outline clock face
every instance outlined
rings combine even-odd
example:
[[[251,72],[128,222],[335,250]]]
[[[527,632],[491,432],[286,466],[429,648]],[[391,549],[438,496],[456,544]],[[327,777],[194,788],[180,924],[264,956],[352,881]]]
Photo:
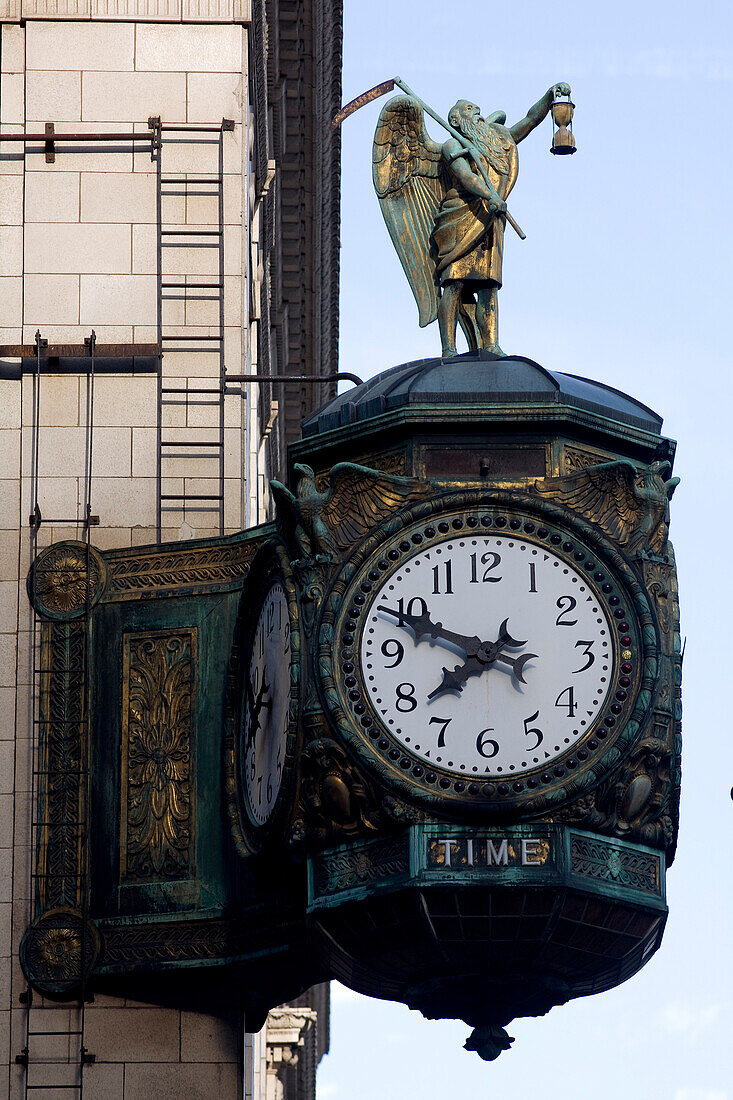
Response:
[[[242,737],[243,785],[247,810],[253,824],[264,825],[271,816],[281,787],[289,727],[291,694],[291,652],[290,619],[286,592],[281,581],[275,581],[266,592],[252,638],[245,674],[242,707]]]
[[[487,506],[450,511],[411,520],[380,542],[377,535],[345,565],[342,583],[334,585],[322,618],[319,665],[325,700],[334,723],[353,750],[380,778],[429,803],[502,812],[530,805],[534,811],[576,795],[601,778],[636,739],[650,712],[655,682],[657,648],[648,604],[630,567],[612,546],[586,524],[584,539],[543,504],[524,511],[515,502],[497,507],[486,493]]]
[[[611,688],[615,632],[604,605],[583,575],[556,553],[529,540],[494,532],[446,539],[410,556],[376,591],[365,611],[360,653],[362,677],[372,704],[397,740],[427,764],[438,764],[452,773],[474,776],[500,776],[545,766],[577,743],[594,723]]]

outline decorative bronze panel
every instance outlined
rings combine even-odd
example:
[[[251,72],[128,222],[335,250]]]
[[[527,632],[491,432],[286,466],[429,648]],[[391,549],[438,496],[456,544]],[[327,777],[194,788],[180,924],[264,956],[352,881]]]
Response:
[[[660,856],[654,853],[627,848],[592,837],[570,833],[570,870],[575,875],[657,895],[662,896]]]
[[[248,574],[251,561],[257,551],[261,538],[224,544],[198,546],[191,549],[147,547],[134,554],[127,552],[117,555],[111,551],[106,560],[110,578],[105,602],[138,599],[174,589],[177,594],[210,586],[221,590],[230,587],[239,587]]]
[[[407,840],[403,835],[373,841],[354,849],[320,853],[313,861],[314,897],[322,897],[361,887],[378,880],[382,880],[407,873],[409,869],[409,857]]]
[[[123,638],[123,706],[122,729],[120,875],[123,885],[159,879],[183,879],[193,875],[193,755],[197,637],[196,627],[173,631],[126,634]]]
[[[82,905],[82,850],[85,810],[85,791],[87,760],[87,741],[85,683],[87,632],[83,622],[49,622],[42,625],[41,648],[38,818],[37,881],[36,903],[38,912],[61,906],[74,908]]]

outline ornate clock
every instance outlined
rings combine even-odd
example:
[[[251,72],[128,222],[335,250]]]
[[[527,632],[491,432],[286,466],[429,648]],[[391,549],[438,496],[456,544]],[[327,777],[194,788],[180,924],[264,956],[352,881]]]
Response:
[[[243,598],[243,618],[246,624],[242,635],[230,747],[234,811],[235,837],[247,851],[257,851],[278,819],[287,813],[285,791],[292,779],[298,728],[300,669],[300,637],[297,600],[287,557],[278,543],[264,546],[255,562]]]
[[[433,515],[431,506],[419,506],[386,541],[375,535],[343,572],[344,586],[336,585],[324,618],[320,657],[326,700],[341,732],[362,761],[406,793],[445,807],[503,811],[534,810],[566,800],[598,780],[616,763],[649,709],[657,646],[646,601],[620,553],[586,523],[569,528],[555,507],[485,494],[473,504],[446,497],[443,514]]]

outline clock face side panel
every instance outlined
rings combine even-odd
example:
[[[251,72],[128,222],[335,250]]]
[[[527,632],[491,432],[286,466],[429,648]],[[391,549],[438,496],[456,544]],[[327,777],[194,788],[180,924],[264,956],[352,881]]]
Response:
[[[556,506],[512,493],[457,494],[408,510],[382,541],[375,535],[347,565],[330,593],[322,620],[319,666],[324,701],[337,727],[358,757],[385,782],[435,809],[487,813],[534,813],[562,804],[597,783],[622,759],[648,717],[657,670],[657,634],[644,590],[624,557],[595,529]],[[400,609],[415,616],[429,613],[428,632],[439,622],[449,637],[421,636],[399,619]],[[469,639],[485,644],[464,678]],[[503,631],[510,638],[498,653],[491,650]],[[449,679],[455,669],[463,679],[459,689]],[[447,690],[439,691],[447,674]]]
[[[265,545],[253,564],[252,571],[242,595],[239,638],[231,680],[231,704],[229,708],[226,765],[228,811],[237,852],[244,857],[257,853],[271,836],[283,834],[293,810],[300,721],[300,690],[302,655],[298,599],[287,555],[279,542]]]

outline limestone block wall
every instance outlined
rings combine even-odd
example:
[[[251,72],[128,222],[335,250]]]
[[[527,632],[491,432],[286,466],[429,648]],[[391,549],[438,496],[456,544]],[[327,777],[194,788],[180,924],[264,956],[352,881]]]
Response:
[[[146,131],[148,117],[159,115],[165,123],[218,124],[224,116],[235,120],[235,130],[224,141],[224,336],[227,369],[236,374],[243,369],[247,327],[243,323],[248,242],[243,208],[247,193],[247,164],[241,128],[247,101],[247,30],[240,25],[94,21],[36,21],[2,27],[0,121],[3,132],[41,132],[48,121],[61,133]],[[3,145],[0,151],[0,343],[32,342],[37,329],[52,342],[82,343],[93,327],[99,342],[141,343],[158,340],[156,167],[147,146],[104,142],[86,146],[58,144],[54,164],[46,163],[43,145]],[[92,509],[101,519],[95,542],[102,546],[150,542],[156,537],[156,378],[123,374],[97,378],[94,392]],[[85,378],[44,378],[40,437],[41,512],[50,518],[76,518],[86,506],[80,486],[88,420]],[[231,532],[243,527],[244,401],[235,394],[226,401],[225,528]],[[217,229],[218,209],[210,188],[190,186],[168,194],[160,211],[165,228]],[[171,134],[162,147],[162,172],[194,176],[218,172],[218,144]],[[184,302],[169,294],[164,307],[164,329],[189,336],[217,332],[218,304],[202,292]],[[182,237],[164,258],[164,273],[183,282],[218,276],[218,253]],[[190,353],[186,348],[165,354],[166,384],[204,388],[218,379],[218,354]],[[218,406],[211,403],[169,403],[162,419],[170,439],[185,438],[185,428],[200,428],[205,439],[218,429]],[[196,459],[168,467],[164,493],[215,491],[211,464]],[[206,514],[188,519],[185,536],[218,534],[218,521]],[[30,426],[32,380],[26,376],[21,384],[24,427]],[[163,538],[180,537],[181,517],[173,512]],[[28,453],[19,476],[29,477]]]
[[[91,537],[98,547],[147,543],[156,537],[157,385],[155,375],[97,374],[91,409],[89,376],[84,372],[43,374],[38,391],[32,374],[17,376],[19,363],[5,360],[0,386],[0,1099],[25,1096],[26,1069],[15,1060],[26,1044],[28,1008],[20,1002],[26,986],[18,961],[19,941],[32,916],[30,841],[33,680],[32,618],[24,584],[33,554],[28,519],[36,493],[43,519],[37,548],[67,538],[83,538],[87,503],[100,520]],[[0,132],[40,131],[51,121],[59,132],[140,131],[154,114],[171,123],[219,124],[224,116],[236,122],[224,145],[225,345],[228,370],[246,370],[248,226],[248,170],[247,29],[240,0],[101,0],[90,3],[0,0],[0,60]],[[140,343],[158,340],[156,167],[148,147],[119,143],[57,146],[55,163],[46,163],[43,145],[0,145],[0,343],[32,343],[37,329],[52,343],[82,343],[93,327],[100,342]],[[84,1044],[97,1058],[84,1069],[84,1095],[100,1100],[180,1097],[231,1100],[242,1095],[241,1013],[223,997],[210,1013],[164,1008],[99,994],[84,1010]],[[69,1086],[48,1096],[77,1097],[80,1010],[34,1000],[32,1027],[56,1033],[36,1040],[30,1050],[34,1082]],[[225,404],[225,529],[232,532],[244,526],[245,402],[235,394]],[[217,173],[218,145],[173,140],[163,144],[164,169],[174,175]],[[218,382],[218,355],[180,353],[166,356],[167,384],[204,388]],[[218,407],[181,402],[163,410],[170,439],[195,427],[200,437],[218,429]],[[212,204],[189,187],[166,202],[166,225],[192,228],[212,225]],[[209,301],[171,302],[165,319],[172,332],[206,335],[218,323]],[[208,252],[183,246],[174,250],[168,272],[184,281],[214,274]],[[192,458],[164,488],[206,492],[210,468]],[[219,533],[210,517],[163,525],[164,540]]]

